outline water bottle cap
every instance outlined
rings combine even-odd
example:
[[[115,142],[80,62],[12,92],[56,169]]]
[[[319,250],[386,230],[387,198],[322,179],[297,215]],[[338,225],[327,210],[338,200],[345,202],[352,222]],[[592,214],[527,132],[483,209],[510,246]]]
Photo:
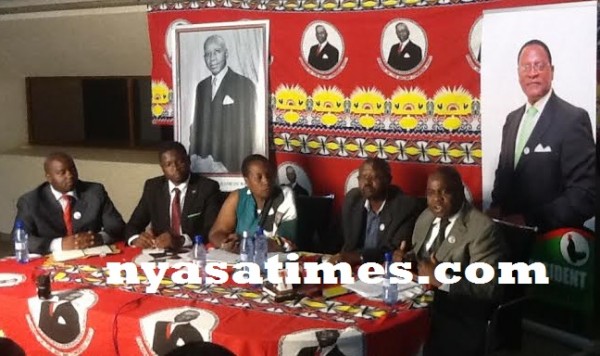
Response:
[[[257,235],[263,235],[264,233],[264,229],[259,227],[257,230]]]
[[[203,237],[200,235],[196,235],[194,238],[194,242],[197,244],[202,244],[203,242]]]
[[[16,220],[15,223],[15,228],[19,229],[23,229],[24,228],[24,224],[22,220]]]
[[[242,237],[245,238],[249,237],[248,236],[248,232],[247,231],[243,231],[242,233]]]
[[[392,261],[392,253],[390,252],[386,252],[385,255],[385,261],[390,262]]]

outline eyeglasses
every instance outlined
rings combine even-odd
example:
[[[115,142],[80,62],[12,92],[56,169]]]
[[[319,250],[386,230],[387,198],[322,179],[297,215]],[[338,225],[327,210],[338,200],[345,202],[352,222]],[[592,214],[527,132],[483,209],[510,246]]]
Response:
[[[549,63],[545,62],[535,62],[537,63],[529,64],[523,64],[518,66],[519,71],[523,73],[529,73],[532,69],[536,72],[540,72],[545,70],[549,65]]]

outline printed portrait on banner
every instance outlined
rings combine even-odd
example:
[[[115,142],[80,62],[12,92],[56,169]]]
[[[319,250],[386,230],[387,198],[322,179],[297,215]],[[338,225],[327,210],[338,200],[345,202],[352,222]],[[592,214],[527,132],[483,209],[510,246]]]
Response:
[[[323,79],[331,79],[340,73],[346,65],[347,58],[344,58],[345,50],[344,40],[340,32],[333,24],[323,21],[313,21],[304,30],[301,42],[301,62],[304,68],[311,74]]]
[[[242,159],[255,152],[267,156],[267,91],[268,39],[269,25],[268,21],[240,21],[235,22],[182,25],[176,27],[174,31],[174,48],[172,61],[175,104],[175,138],[187,147],[192,161],[192,171],[217,174],[223,176],[240,176]]]
[[[94,329],[88,326],[87,320],[88,312],[99,301],[96,293],[89,289],[72,289],[54,293],[51,299],[45,300],[41,299],[36,295],[28,299],[29,313],[26,317],[28,325],[38,342],[49,351],[54,354],[80,354],[88,348],[94,335]]]
[[[388,22],[384,28],[381,36],[380,57],[378,60],[381,68],[389,75],[397,79],[408,80],[416,78],[428,68],[432,58],[428,55],[428,43],[426,31],[419,24],[412,20],[403,18],[399,18]]]
[[[212,339],[212,334],[219,322],[218,318],[213,312],[202,309],[190,307],[177,307],[154,312],[144,316],[140,320],[140,336],[136,336],[136,342],[142,353],[145,354],[165,355],[177,348],[193,342],[210,342]]]

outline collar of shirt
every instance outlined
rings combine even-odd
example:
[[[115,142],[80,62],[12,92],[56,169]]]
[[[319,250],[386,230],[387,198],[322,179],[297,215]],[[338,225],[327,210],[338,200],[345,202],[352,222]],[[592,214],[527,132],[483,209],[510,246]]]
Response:
[[[223,70],[220,70],[222,71],[216,74],[218,75],[211,76],[214,78],[216,78],[216,82],[215,87],[218,88],[219,88],[222,81],[224,77],[228,71],[228,66],[225,66]],[[213,79],[211,77],[211,79],[211,83]]]
[[[319,44],[319,51],[322,51],[325,46],[327,45],[328,41],[326,41],[324,42]]]
[[[433,220],[432,225],[431,231],[429,237],[426,242],[425,247],[428,252],[438,234],[440,226],[441,218],[438,217]],[[448,217],[449,223],[444,234],[447,239],[449,233],[452,229],[458,217],[464,206],[464,203],[456,214]]]
[[[183,182],[176,186],[173,182],[169,181],[168,182],[169,191],[171,198],[171,200],[174,196],[174,189],[177,188],[180,190],[180,198],[182,201],[185,196],[187,189],[190,177],[188,175],[188,178]]]
[[[50,185],[50,189],[52,193],[56,200],[60,202],[62,206],[62,202],[61,198],[64,194],[54,189],[52,185]],[[77,195],[74,190],[73,190],[66,193],[65,194],[70,196],[74,198],[75,200],[78,198]]]
[[[400,43],[400,48],[403,49],[404,49],[410,40],[410,39],[405,40],[407,41],[401,42]]]
[[[367,212],[373,211],[375,214],[379,215],[380,213],[383,209],[386,203],[386,200],[384,200],[379,209],[377,210],[379,211],[374,211],[372,210],[370,205],[370,201],[368,200],[369,199],[365,200],[364,208],[368,211]]]
[[[536,108],[537,112],[533,118],[534,125],[536,124],[550,97],[553,91],[552,89],[536,102],[533,105],[528,102],[526,104],[525,110],[523,116],[524,118],[527,114],[527,112],[532,106]],[[522,124],[523,120],[521,120]]]

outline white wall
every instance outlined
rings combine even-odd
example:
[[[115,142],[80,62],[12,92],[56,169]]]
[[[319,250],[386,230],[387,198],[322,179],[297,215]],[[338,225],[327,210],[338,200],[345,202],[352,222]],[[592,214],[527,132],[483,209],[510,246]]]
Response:
[[[145,6],[134,6],[102,9],[47,12],[10,15],[0,15],[0,101],[0,153],[0,177],[0,232],[10,232],[16,211],[15,204],[18,197],[44,180],[42,166],[43,156],[59,148],[28,148],[27,117],[25,78],[29,76],[82,76],[151,75],[151,55]],[[65,149],[75,156],[81,178],[103,183],[126,220],[137,202],[145,179],[160,174],[160,169],[155,162],[155,153],[148,152],[130,155],[124,160],[126,153],[97,150],[84,152],[81,159],[77,159],[79,151],[74,149]]]

